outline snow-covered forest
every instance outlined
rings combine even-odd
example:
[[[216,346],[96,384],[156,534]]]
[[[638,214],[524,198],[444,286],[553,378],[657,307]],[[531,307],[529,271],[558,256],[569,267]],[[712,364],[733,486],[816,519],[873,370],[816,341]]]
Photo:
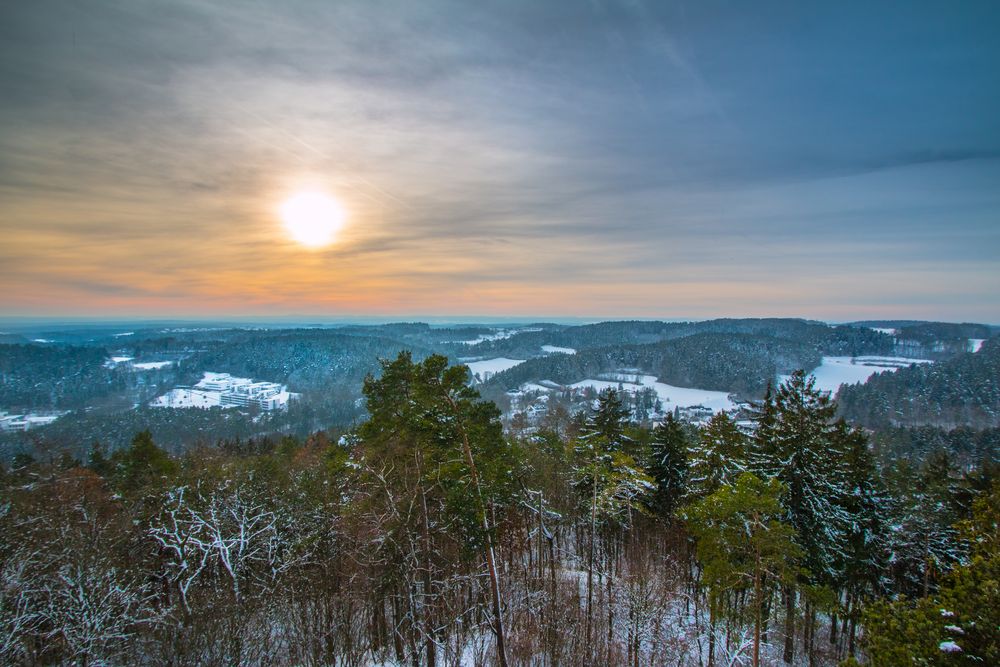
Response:
[[[150,665],[685,665],[988,664],[997,664],[1000,489],[992,461],[960,467],[942,450],[912,462],[874,457],[867,434],[836,418],[836,405],[801,371],[766,392],[748,429],[721,412],[701,428],[668,418],[653,429],[633,424],[616,391],[602,392],[587,414],[516,437],[503,432],[499,410],[469,386],[467,370],[436,354],[419,361],[403,352],[364,383],[368,418],[344,434],[320,432],[307,438],[228,440],[169,456],[146,431],[112,454],[95,445],[82,461],[68,450],[40,461],[21,454],[3,473],[0,512],[0,660],[6,664]]]

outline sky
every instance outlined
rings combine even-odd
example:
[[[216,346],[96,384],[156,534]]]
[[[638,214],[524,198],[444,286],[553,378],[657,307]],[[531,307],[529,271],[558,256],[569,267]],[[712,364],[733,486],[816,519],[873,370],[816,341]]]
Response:
[[[792,316],[831,320],[903,318],[1000,323],[1000,21],[1000,2],[927,2],[502,1],[76,1],[0,2],[0,315],[121,317],[320,316],[468,316],[699,318],[722,316]],[[302,191],[324,191],[341,202],[347,218],[334,243],[316,250],[290,238],[278,213],[283,202]]]

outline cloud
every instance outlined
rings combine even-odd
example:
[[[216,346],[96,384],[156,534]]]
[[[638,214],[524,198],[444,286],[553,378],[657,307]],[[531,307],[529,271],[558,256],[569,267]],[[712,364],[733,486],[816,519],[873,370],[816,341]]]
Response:
[[[841,310],[847,283],[881,304],[953,312],[996,319],[997,298],[957,299],[968,288],[926,269],[959,272],[975,285],[996,285],[990,254],[1000,249],[995,184],[1000,174],[1000,91],[994,79],[1000,53],[989,27],[998,17],[990,6],[957,9],[946,18],[916,8],[902,17],[885,8],[719,8],[710,3],[426,2],[291,2],[278,5],[189,1],[160,6],[113,3],[9,3],[0,9],[0,216],[2,276],[20,292],[0,308],[61,311],[72,303],[117,309],[281,309],[295,312],[408,308],[538,313],[571,307],[586,315],[687,316],[691,309],[719,314],[782,312],[807,303]],[[343,199],[352,217],[337,246],[307,254],[284,237],[274,211],[283,197],[304,186],[330,188]],[[789,295],[787,272],[807,273],[812,299]]]

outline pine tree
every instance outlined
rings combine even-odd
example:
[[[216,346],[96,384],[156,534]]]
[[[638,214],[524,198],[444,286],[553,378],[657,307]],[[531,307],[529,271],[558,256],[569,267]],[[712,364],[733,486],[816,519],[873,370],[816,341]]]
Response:
[[[826,393],[816,390],[814,378],[799,370],[777,389],[774,402],[773,431],[770,422],[769,408],[765,405],[765,433],[758,435],[757,466],[762,474],[778,479],[786,490],[782,498],[783,520],[795,529],[797,543],[803,552],[803,566],[811,575],[801,583],[814,585],[829,584],[836,580],[837,566],[843,556],[839,552],[847,519],[839,501],[844,497],[842,461],[834,435],[833,420],[836,408]],[[794,627],[796,591],[789,586],[784,592],[786,611],[786,641],[783,659],[790,664],[794,657]],[[810,634],[814,618],[814,611],[807,606],[805,634]]]
[[[722,411],[712,417],[700,433],[698,441],[690,451],[688,475],[688,495],[695,499],[707,496],[715,492],[720,486],[733,483],[737,477],[748,469],[748,439],[739,429],[731,418]]]
[[[177,464],[166,452],[155,444],[150,431],[146,430],[137,434],[127,450],[115,452],[118,463],[117,477],[121,488],[126,491],[135,491],[148,484],[174,474],[177,470]]]
[[[932,593],[938,577],[966,555],[955,525],[961,517],[957,510],[955,501],[958,491],[954,466],[950,456],[941,450],[932,455],[915,475],[916,480],[904,479],[894,495],[893,523],[895,528],[891,531],[891,570],[898,590],[910,596],[926,596]]]
[[[841,582],[846,598],[846,631],[848,635],[848,651],[852,656],[855,651],[855,632],[861,605],[880,592],[880,579],[886,567],[886,536],[888,532],[887,512],[888,503],[878,477],[866,435],[858,429],[850,429],[842,419],[836,424],[834,436],[839,443],[837,449],[842,453],[844,464],[844,489],[846,493],[841,501],[847,520],[841,576]],[[831,641],[836,641],[836,619],[834,619]]]
[[[686,513],[690,529],[696,538],[698,558],[703,564],[704,578],[710,590],[709,600],[713,624],[728,608],[722,603],[730,596],[748,592],[750,596],[750,615],[754,629],[752,664],[756,667],[760,664],[760,642],[765,606],[775,587],[792,581],[800,551],[794,540],[794,529],[780,521],[782,510],[779,500],[783,490],[780,483],[773,479],[766,483],[750,473],[743,473],[734,480],[732,485],[723,485],[688,509]]]
[[[468,368],[464,366],[448,367],[447,358],[435,354],[416,364],[408,352],[401,353],[396,360],[384,362],[381,378],[368,377],[363,385],[370,417],[358,430],[364,456],[372,475],[384,486],[397,482],[410,490],[412,502],[421,509],[398,528],[413,537],[404,542],[419,545],[419,553],[411,562],[417,563],[425,600],[423,604],[426,664],[435,664],[442,619],[435,617],[434,593],[445,576],[435,564],[437,556],[436,541],[444,539],[443,530],[454,540],[458,531],[466,547],[482,556],[489,579],[492,622],[499,665],[507,665],[499,566],[495,554],[495,507],[511,497],[513,480],[510,471],[517,464],[511,447],[503,437],[499,411],[493,403],[481,401],[478,393],[467,384]],[[384,473],[389,468],[392,478]]]
[[[589,507],[589,526],[586,641],[589,647],[592,635],[593,601],[593,580],[596,552],[598,525],[607,522],[628,525],[633,511],[639,509],[645,497],[654,487],[651,479],[647,477],[632,456],[622,451],[626,444],[631,444],[632,440],[624,434],[629,412],[623,407],[617,391],[609,389],[601,394],[578,440],[574,452],[576,458],[575,485],[587,499]]]
[[[960,525],[966,538],[973,546],[970,562],[957,565],[944,576],[938,591],[911,602],[906,597],[890,602],[881,600],[867,608],[864,617],[866,649],[873,665],[992,665],[1000,664],[1000,542],[1000,483],[991,492],[974,502],[972,519]]]
[[[670,516],[686,492],[686,483],[688,472],[687,452],[689,447],[689,440],[683,424],[668,414],[664,421],[653,430],[649,459],[646,472],[656,482],[656,489],[650,499],[650,508],[660,517],[666,519]]]
[[[612,389],[607,389],[598,395],[596,407],[591,413],[581,434],[581,439],[596,437],[602,438],[606,452],[620,451],[631,443],[631,439],[625,434],[625,428],[629,420],[629,410],[625,407],[619,391]]]

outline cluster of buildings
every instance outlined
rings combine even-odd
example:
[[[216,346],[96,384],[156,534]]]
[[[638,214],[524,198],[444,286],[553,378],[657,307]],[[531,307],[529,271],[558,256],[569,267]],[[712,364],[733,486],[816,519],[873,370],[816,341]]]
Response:
[[[231,407],[254,408],[264,411],[269,411],[286,409],[290,401],[299,395],[288,391],[286,386],[277,383],[255,381],[249,378],[235,377],[226,373],[206,372],[202,380],[191,387],[178,387],[152,401],[150,405],[156,407],[192,408]]]
[[[42,413],[10,414],[5,411],[0,410],[0,431],[6,432],[19,431],[27,431],[33,428],[50,424],[66,413],[53,411]]]

